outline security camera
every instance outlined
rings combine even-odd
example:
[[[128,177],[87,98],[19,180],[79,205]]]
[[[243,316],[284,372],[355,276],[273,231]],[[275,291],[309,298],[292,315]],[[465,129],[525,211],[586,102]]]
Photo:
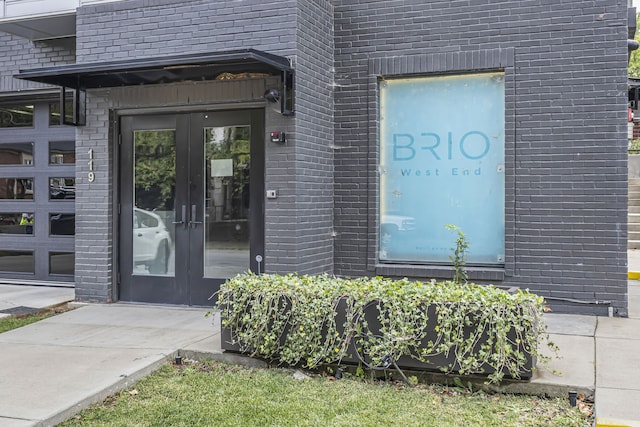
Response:
[[[264,98],[269,101],[274,103],[278,101],[280,97],[280,92],[276,89],[267,89],[264,94]]]

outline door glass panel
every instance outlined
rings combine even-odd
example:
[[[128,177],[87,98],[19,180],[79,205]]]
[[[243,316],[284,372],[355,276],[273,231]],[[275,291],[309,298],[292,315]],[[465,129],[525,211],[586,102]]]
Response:
[[[0,145],[0,165],[26,165],[30,166],[33,165],[33,143],[27,143],[8,143]]]
[[[75,162],[75,141],[49,141],[49,164],[53,165],[74,164]]]
[[[34,260],[34,251],[0,250],[0,271],[6,272],[35,273]]]
[[[229,126],[204,128],[206,180],[204,187],[206,204],[205,210],[204,245],[204,276],[214,278],[227,278],[248,270],[250,266],[249,261],[249,212],[250,126]]]
[[[33,178],[0,178],[0,199],[11,200],[33,200],[34,196],[33,185]]]
[[[75,252],[49,252],[49,274],[74,275],[75,256]]]
[[[21,127],[33,127],[33,121],[34,105],[8,105],[6,106],[0,106],[0,128]]]
[[[65,213],[50,213],[49,215],[50,227],[50,235],[75,235],[75,214]]]
[[[134,132],[134,166],[133,249],[133,275],[153,275],[174,276],[175,270],[174,242],[175,238],[175,213],[176,155],[175,130],[143,130]]]
[[[75,178],[71,177],[51,177],[49,180],[49,199],[53,200],[66,199],[75,199]]]
[[[4,212],[0,214],[0,234],[33,234],[33,226],[34,212],[29,212],[19,213],[15,212],[11,213]]]

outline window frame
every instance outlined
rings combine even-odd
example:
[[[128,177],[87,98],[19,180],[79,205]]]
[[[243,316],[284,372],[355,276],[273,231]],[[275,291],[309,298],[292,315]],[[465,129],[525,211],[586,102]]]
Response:
[[[367,233],[367,246],[366,271],[373,275],[383,275],[393,277],[432,278],[441,279],[451,278],[454,272],[453,265],[420,264],[408,262],[388,263],[379,263],[378,246],[380,220],[378,208],[380,195],[379,165],[379,103],[378,80],[384,78],[454,74],[474,73],[494,71],[504,72],[505,82],[505,257],[503,266],[471,266],[467,268],[471,280],[482,282],[487,281],[498,283],[515,274],[515,194],[512,190],[515,186],[515,117],[516,103],[515,80],[515,48],[497,48],[467,52],[424,53],[412,55],[381,56],[368,59],[368,87],[367,109],[369,128],[369,149],[371,153],[368,157],[369,187]]]
[[[459,227],[475,244],[467,253],[467,266],[503,267],[504,263],[504,161],[504,71],[493,71],[387,78],[380,79],[378,85],[379,101],[378,184],[378,263],[404,263],[422,265],[451,265],[451,249],[455,244],[456,235],[445,227],[449,224]],[[472,105],[460,105],[459,100],[470,90],[474,90],[473,97],[487,96],[478,102],[488,101],[485,109],[480,110]],[[457,207],[450,204],[451,196],[456,198]],[[478,218],[482,219],[482,226],[477,225]],[[470,206],[476,206],[474,214]],[[452,96],[456,101],[448,100]]]
[[[49,164],[49,146],[51,141],[75,141],[76,129],[71,126],[49,125],[49,104],[58,99],[59,94],[43,94],[36,98],[30,97],[15,97],[1,104],[10,105],[15,103],[34,105],[34,122],[32,127],[0,128],[0,141],[33,142],[33,165],[3,165],[0,169],[0,178],[33,178],[34,199],[14,200],[0,200],[0,211],[4,212],[33,213],[35,219],[32,225],[34,233],[27,236],[19,234],[0,234],[0,250],[32,251],[35,262],[34,272],[0,272],[0,278],[8,282],[15,280],[19,283],[27,283],[31,281],[56,283],[73,282],[74,277],[66,275],[53,275],[49,273],[49,259],[48,252],[75,252],[75,235],[62,236],[50,234],[49,213],[75,213],[75,199],[68,199],[49,201],[49,177],[76,177],[76,163]]]

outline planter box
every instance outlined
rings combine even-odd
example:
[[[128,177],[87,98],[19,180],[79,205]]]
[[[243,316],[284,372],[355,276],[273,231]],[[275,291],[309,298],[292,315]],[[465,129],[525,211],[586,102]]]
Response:
[[[438,354],[426,357],[423,362],[416,357],[402,356],[395,362],[401,368],[417,371],[426,371],[443,372],[442,368],[452,365],[452,369],[447,370],[456,374],[459,368],[455,363],[455,349],[452,348],[448,355]],[[431,305],[426,308],[430,321],[424,327],[425,337],[420,348],[426,348],[428,342],[436,339],[438,335],[435,329],[437,314],[435,305]],[[368,336],[381,336],[378,318],[378,311],[374,303],[364,310],[364,318],[369,328]],[[530,379],[536,362],[535,358],[521,345],[516,349],[524,353],[526,362],[519,373],[519,379]],[[347,357],[343,358],[341,363],[352,363],[356,364],[361,360],[370,363],[366,354],[359,354],[356,346],[357,336],[351,340],[348,348]],[[240,352],[240,345],[232,343],[232,331],[228,328],[222,328],[221,339],[223,351]],[[343,326],[347,320],[346,315],[346,301],[342,298],[337,307],[336,323],[339,334],[344,331]],[[474,374],[483,375],[490,375],[496,371],[485,362]],[[474,348],[479,350],[481,344],[487,340],[486,331]],[[511,330],[508,335],[510,339],[515,342],[515,331]],[[510,378],[508,372],[504,372],[506,378]],[[466,327],[467,334],[472,328]],[[283,335],[287,335],[286,329]],[[287,338],[283,336],[282,341]]]

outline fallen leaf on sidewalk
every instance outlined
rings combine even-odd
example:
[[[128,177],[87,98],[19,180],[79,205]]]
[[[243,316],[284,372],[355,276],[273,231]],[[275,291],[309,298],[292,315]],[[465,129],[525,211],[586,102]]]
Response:
[[[577,406],[580,411],[580,412],[589,417],[593,416],[593,400],[589,398],[589,397],[582,394],[578,396]]]

